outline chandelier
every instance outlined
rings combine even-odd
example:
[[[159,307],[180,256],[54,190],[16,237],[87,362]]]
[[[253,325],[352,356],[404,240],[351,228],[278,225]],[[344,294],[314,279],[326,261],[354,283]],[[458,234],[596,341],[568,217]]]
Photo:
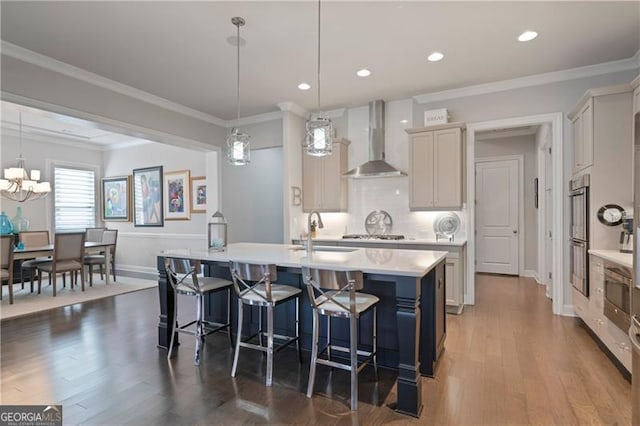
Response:
[[[314,156],[324,156],[332,154],[332,146],[333,126],[331,120],[322,113],[320,109],[320,62],[321,40],[320,33],[321,27],[320,23],[321,13],[321,7],[320,0],[318,0],[318,23],[317,68],[317,113],[312,115],[306,124],[307,135],[306,140],[306,154]]]
[[[227,159],[230,164],[239,166],[248,164],[250,161],[250,136],[236,128],[233,128],[230,135],[227,139]],[[237,38],[236,36],[237,47],[237,120],[240,119],[240,38],[240,27],[245,25],[245,20],[241,17],[233,17],[231,20],[232,24],[237,27]]]
[[[40,182],[40,171],[35,169],[29,172],[25,165],[25,159],[22,155],[22,117],[20,111],[19,116],[19,135],[20,153],[17,159],[17,167],[13,167],[4,169],[4,178],[0,180],[0,195],[4,198],[18,202],[22,202],[36,200],[46,196],[51,190],[50,182]]]

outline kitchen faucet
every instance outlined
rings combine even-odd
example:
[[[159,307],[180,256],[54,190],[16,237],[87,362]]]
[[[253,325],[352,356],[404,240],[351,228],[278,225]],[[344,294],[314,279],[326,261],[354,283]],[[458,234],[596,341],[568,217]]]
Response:
[[[313,210],[309,213],[308,218],[308,230],[306,250],[308,255],[312,253],[313,249],[312,246],[311,227],[312,221],[312,217],[314,214],[317,216],[318,222],[318,228],[322,228],[324,227],[322,219],[319,212],[317,210]]]

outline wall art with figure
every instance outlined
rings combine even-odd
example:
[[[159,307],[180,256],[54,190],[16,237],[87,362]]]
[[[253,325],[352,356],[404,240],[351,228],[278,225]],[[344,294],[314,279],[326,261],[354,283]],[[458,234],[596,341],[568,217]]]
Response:
[[[116,177],[102,178],[101,204],[102,208],[102,217],[104,221],[130,221],[131,180],[131,176],[118,176]]]
[[[134,203],[134,226],[163,226],[164,222],[163,211],[162,207],[163,203],[163,170],[162,166],[133,169],[133,181],[134,189],[133,193]]]
[[[190,170],[181,170],[179,171],[168,172],[164,174],[164,211],[166,220],[185,220],[190,219],[190,194]]]

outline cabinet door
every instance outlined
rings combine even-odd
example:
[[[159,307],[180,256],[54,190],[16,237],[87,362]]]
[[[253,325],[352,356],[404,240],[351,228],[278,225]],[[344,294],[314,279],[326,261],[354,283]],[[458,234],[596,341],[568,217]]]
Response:
[[[302,162],[303,166],[303,211],[307,212],[312,210],[321,208],[322,184],[322,158],[310,156],[303,153],[303,158]]]
[[[582,121],[581,116],[579,113],[572,122],[573,144],[573,172],[574,174],[580,170],[581,170],[582,166]]]
[[[334,144],[334,152],[330,155],[321,158],[322,172],[322,196],[321,207],[322,211],[346,211],[347,207],[346,202],[346,190],[345,179],[342,175],[346,170],[346,148],[341,144]]]
[[[593,165],[593,98],[591,98],[582,109],[580,113],[582,128],[581,134],[582,146],[581,148],[582,152],[582,163],[581,167],[585,168]]]
[[[462,304],[461,289],[461,283],[459,275],[459,259],[447,257],[445,265],[446,275],[446,305],[453,305],[457,306]]]
[[[434,151],[434,206],[441,208],[458,208],[462,206],[462,161],[461,138],[461,131],[459,128],[435,131],[433,139]]]
[[[410,139],[409,154],[410,158],[409,183],[409,205],[410,209],[419,210],[433,207],[434,201],[434,172],[433,167],[434,159],[433,155],[434,147],[433,132],[426,132],[413,135]]]

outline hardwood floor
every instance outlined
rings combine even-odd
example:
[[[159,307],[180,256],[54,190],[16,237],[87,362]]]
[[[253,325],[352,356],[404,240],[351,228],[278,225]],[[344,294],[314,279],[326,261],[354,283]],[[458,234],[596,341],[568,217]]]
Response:
[[[377,384],[369,367],[360,376],[359,412],[350,413],[348,373],[319,368],[314,397],[308,400],[304,394],[307,383],[309,354],[305,354],[305,364],[298,364],[295,350],[286,350],[275,356],[273,388],[264,387],[264,358],[254,351],[241,351],[237,378],[229,378],[233,353],[224,334],[209,335],[201,367],[193,367],[193,340],[183,334],[177,356],[168,364],[165,351],[156,349],[156,329],[158,314],[157,289],[145,290],[1,322],[1,404],[62,404],[65,424],[231,424],[243,423],[398,424],[494,425],[503,424],[631,424],[631,387],[574,318],[552,316],[551,302],[534,280],[482,275],[476,281],[477,306],[466,307],[462,316],[448,315],[446,349],[435,379],[423,378],[423,411],[420,420],[398,414],[387,406],[395,400],[395,373],[383,370]],[[193,299],[180,299],[180,318],[189,318],[194,310]]]

